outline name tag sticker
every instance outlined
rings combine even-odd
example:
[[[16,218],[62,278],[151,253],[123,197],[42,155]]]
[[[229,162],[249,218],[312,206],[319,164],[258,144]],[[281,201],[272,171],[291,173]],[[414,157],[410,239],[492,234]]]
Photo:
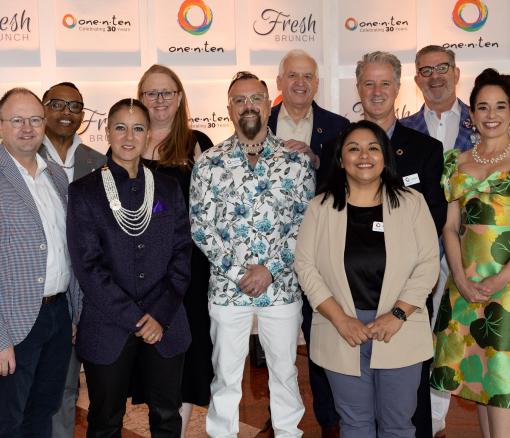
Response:
[[[405,187],[419,183],[420,181],[418,174],[417,175],[416,173],[405,177],[403,177],[403,180]]]
[[[238,158],[234,158],[226,160],[226,167],[229,168],[241,165],[241,160],[238,156]]]
[[[372,230],[378,232],[384,232],[384,227],[383,222],[373,222],[373,226]]]

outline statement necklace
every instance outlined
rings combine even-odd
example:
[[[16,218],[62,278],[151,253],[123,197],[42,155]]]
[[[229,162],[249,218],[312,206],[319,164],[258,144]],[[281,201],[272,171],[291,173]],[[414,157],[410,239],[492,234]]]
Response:
[[[65,166],[60,164],[53,158],[48,149],[46,145],[44,147],[46,151],[47,155],[47,156],[51,162],[52,161],[55,164],[64,169],[72,169],[75,165],[75,163],[74,163],[70,166]]]
[[[482,159],[478,156],[477,147],[478,149],[478,144],[476,144],[472,149],[472,154],[474,159],[477,163],[485,165],[491,163],[489,164],[494,164],[498,162],[503,160],[510,151],[510,143],[508,146],[504,151],[502,154],[501,154],[496,158],[491,158],[490,160],[486,159]]]
[[[144,201],[141,207],[136,211],[128,210],[122,207],[114,179],[112,173],[105,164],[101,171],[104,186],[109,203],[117,222],[123,231],[127,234],[134,237],[138,236],[144,233],[150,222],[152,215],[152,206],[154,198],[154,179],[151,171],[144,166],[143,168],[145,177],[145,190]]]

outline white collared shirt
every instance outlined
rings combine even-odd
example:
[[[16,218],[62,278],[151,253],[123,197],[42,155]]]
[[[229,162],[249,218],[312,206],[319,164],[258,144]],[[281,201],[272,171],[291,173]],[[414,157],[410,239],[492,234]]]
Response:
[[[44,171],[48,166],[39,154],[36,155],[37,167],[35,178],[31,177],[26,169],[13,157],[9,154],[28,187],[33,198],[40,216],[47,242],[41,241],[38,249],[48,251],[47,259],[46,274],[44,290],[44,298],[58,293],[67,291],[71,277],[71,263],[66,241],[66,218],[62,203],[48,175]]]
[[[276,132],[276,136],[286,141],[292,139],[303,142],[310,146],[313,127],[313,109],[311,105],[305,117],[296,124],[295,123],[288,113],[283,103],[282,103],[278,117],[278,120]]]
[[[430,135],[443,143],[443,151],[445,152],[455,147],[455,143],[459,132],[459,126],[461,114],[461,108],[458,99],[456,99],[454,104],[451,109],[451,110],[441,113],[441,119],[438,118],[436,112],[429,109],[427,105],[424,106],[424,115],[426,124]]]
[[[57,151],[47,136],[44,137],[43,144],[47,150],[48,160],[56,163],[61,166],[65,166],[64,170],[66,173],[70,182],[74,181],[74,173],[75,153],[78,146],[83,142],[79,135],[75,133],[73,139],[73,143],[67,152],[65,163],[63,163]]]

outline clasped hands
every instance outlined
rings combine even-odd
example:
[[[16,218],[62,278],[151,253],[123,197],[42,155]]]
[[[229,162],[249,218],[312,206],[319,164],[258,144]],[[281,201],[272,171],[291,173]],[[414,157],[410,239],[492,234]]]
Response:
[[[139,331],[134,334],[138,337],[142,337],[145,342],[152,345],[161,340],[163,335],[163,329],[161,325],[153,318],[149,314],[145,314],[138,322],[135,327],[142,327]]]
[[[380,316],[373,321],[366,325],[357,319],[346,315],[336,324],[337,332],[347,341],[352,348],[366,342],[370,339],[381,341],[388,343],[391,339],[400,329],[405,321],[397,319],[390,311]]]
[[[462,297],[469,303],[486,303],[491,297],[491,296],[497,293],[508,285],[508,279],[504,278],[501,272],[484,278],[479,283],[465,277],[461,277],[460,279],[455,279],[455,284]]]
[[[247,265],[247,271],[240,280],[238,286],[243,293],[253,298],[259,297],[269,286],[272,282],[272,276],[269,270],[263,265]]]

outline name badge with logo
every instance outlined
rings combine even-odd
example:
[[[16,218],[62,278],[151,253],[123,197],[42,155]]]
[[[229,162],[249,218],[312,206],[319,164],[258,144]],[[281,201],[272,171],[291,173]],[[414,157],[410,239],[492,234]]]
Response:
[[[239,158],[234,158],[226,160],[226,167],[229,168],[241,165],[242,162],[240,158],[238,157]]]
[[[373,222],[373,226],[372,230],[378,232],[384,232],[384,227],[383,222]]]
[[[417,173],[411,175],[404,177],[403,178],[404,185],[407,186],[405,187],[419,183],[420,181],[419,177]]]

